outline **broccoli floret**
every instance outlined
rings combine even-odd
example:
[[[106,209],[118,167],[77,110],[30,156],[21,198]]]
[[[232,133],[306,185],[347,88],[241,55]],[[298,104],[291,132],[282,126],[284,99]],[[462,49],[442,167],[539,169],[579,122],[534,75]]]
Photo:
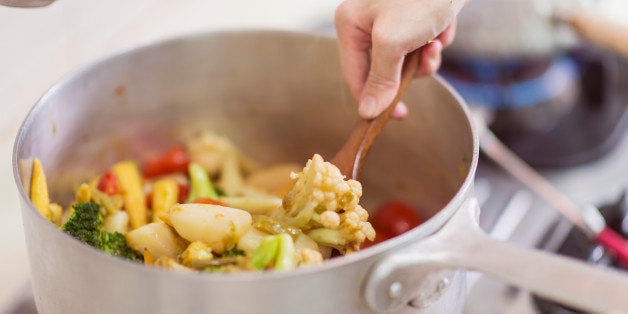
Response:
[[[128,247],[126,240],[124,235],[118,232],[111,233],[101,230],[103,218],[100,212],[100,205],[91,202],[79,203],[73,206],[74,210],[67,222],[60,228],[64,231],[81,241],[93,247],[101,250],[110,255],[118,256],[135,261],[142,261],[143,257]]]
[[[103,218],[99,210],[100,208],[98,204],[91,202],[79,203],[73,206],[74,210],[67,222],[62,225],[62,230],[79,240],[92,246],[98,248],[101,246],[100,228],[101,227]]]
[[[143,261],[143,257],[130,248],[127,244],[125,236],[121,233],[117,232],[109,233],[111,232],[101,231],[100,234],[101,240],[101,244],[100,249],[109,255],[118,256],[131,260],[141,262]]]
[[[306,234],[313,232],[316,237],[312,237],[319,245],[332,246],[342,252],[350,250],[358,250],[360,245],[365,239],[374,240],[375,232],[368,220],[368,212],[358,204],[362,193],[362,188],[360,182],[353,180],[346,180],[337,167],[330,163],[324,161],[321,155],[315,154],[307,163],[302,172],[291,174],[296,181],[294,187],[283,199],[283,211],[276,215],[276,219],[301,228]],[[327,239],[327,235],[333,235],[333,239]]]

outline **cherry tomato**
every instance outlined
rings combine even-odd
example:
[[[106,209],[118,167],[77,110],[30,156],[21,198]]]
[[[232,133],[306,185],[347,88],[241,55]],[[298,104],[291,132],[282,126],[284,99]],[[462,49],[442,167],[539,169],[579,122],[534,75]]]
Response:
[[[399,201],[390,201],[381,206],[374,216],[373,223],[374,228],[392,237],[396,236],[408,231],[422,223],[421,219],[413,208],[407,204]]]
[[[178,172],[186,172],[189,164],[190,160],[185,151],[180,146],[175,146],[163,154],[155,158],[150,159],[145,162],[144,169],[144,176],[147,178]]]
[[[189,186],[184,184],[178,183],[179,193],[179,197],[178,202],[181,204],[185,203],[186,199],[187,200],[189,193]]]
[[[153,191],[150,191],[150,192],[146,194],[145,199],[146,203],[148,208],[152,208]]]
[[[209,198],[197,198],[191,203],[202,204],[221,205],[223,205],[223,203],[217,200],[216,200]]]
[[[97,189],[111,196],[112,195],[119,194],[120,190],[117,178],[113,172],[109,171],[102,175],[98,183]]]

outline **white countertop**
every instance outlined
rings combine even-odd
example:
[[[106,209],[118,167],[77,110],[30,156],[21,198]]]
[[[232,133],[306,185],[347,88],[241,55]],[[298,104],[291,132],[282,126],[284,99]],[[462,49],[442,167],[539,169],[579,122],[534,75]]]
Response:
[[[0,198],[3,206],[0,215],[0,258],[2,266],[0,273],[0,313],[27,284],[29,271],[17,193],[11,168],[11,154],[14,137],[20,124],[30,108],[44,91],[67,72],[114,51],[180,34],[227,28],[265,28],[299,30],[310,30],[332,21],[334,9],[340,0],[267,0],[263,1],[247,0],[218,1],[210,0],[133,0],[86,1],[82,0],[58,0],[49,7],[36,9],[21,9],[0,7],[0,96]]]

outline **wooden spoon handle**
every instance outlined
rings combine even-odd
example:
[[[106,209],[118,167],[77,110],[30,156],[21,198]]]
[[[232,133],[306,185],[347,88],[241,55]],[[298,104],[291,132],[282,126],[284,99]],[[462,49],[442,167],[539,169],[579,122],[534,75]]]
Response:
[[[375,118],[370,120],[360,119],[357,121],[348,139],[342,147],[332,159],[331,162],[340,169],[341,173],[348,178],[356,179],[361,169],[364,160],[374,140],[381,131],[386,123],[389,119],[397,104],[400,101],[413,78],[420,61],[420,48],[406,56],[402,70],[402,77],[398,91],[388,108]]]

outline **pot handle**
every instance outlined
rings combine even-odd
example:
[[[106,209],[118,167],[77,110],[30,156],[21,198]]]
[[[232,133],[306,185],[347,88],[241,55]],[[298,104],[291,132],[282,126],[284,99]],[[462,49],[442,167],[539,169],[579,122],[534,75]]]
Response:
[[[421,303],[421,298],[433,298],[435,294],[441,293],[446,282],[440,277],[425,274],[435,274],[442,270],[460,268],[480,271],[508,283],[562,303],[587,311],[608,313],[615,311],[619,313],[628,311],[628,274],[611,269],[598,267],[573,259],[538,251],[529,250],[490,238],[478,226],[476,216],[480,212],[476,198],[469,198],[441,230],[402,253],[389,255],[376,264],[366,279],[363,291],[365,300],[372,310],[383,312],[397,310],[409,303]]]
[[[56,0],[0,0],[0,5],[12,7],[28,8],[39,7],[47,6]]]

